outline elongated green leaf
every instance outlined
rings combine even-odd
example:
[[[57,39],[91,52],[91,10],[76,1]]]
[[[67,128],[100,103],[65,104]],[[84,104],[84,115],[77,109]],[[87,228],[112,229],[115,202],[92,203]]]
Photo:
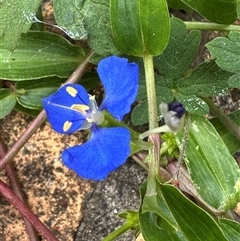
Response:
[[[240,170],[235,160],[231,155],[228,149],[217,132],[208,120],[201,116],[191,115],[190,131],[184,159],[194,184],[200,196],[210,205],[220,211],[225,212],[229,209],[235,207],[240,197]],[[177,140],[179,146],[181,143],[182,137],[179,133]]]
[[[135,56],[142,56],[144,49],[143,40],[141,34],[141,28],[139,12],[138,6],[138,2],[141,2],[136,0],[130,1],[110,0],[110,16],[113,35],[114,39],[119,50],[123,53]]]
[[[4,118],[7,115],[11,112],[14,107],[16,103],[16,99],[14,94],[12,90],[6,89],[0,89],[0,119]]]
[[[167,45],[169,40],[170,34],[170,20],[168,8],[166,0],[152,0],[150,4],[148,0],[140,0],[139,9],[141,28],[144,46],[144,51],[146,51],[152,55],[157,55],[161,54]],[[131,0],[126,2],[132,2]]]
[[[207,240],[216,241],[221,240],[228,241],[212,217],[199,207],[186,198],[180,191],[173,186],[164,184],[157,182],[157,194],[149,197],[144,196],[145,194],[145,183],[141,187],[141,194],[143,201],[140,209],[139,218],[141,231],[145,240],[145,241],[168,240],[172,241]],[[153,199],[157,201],[157,206],[152,205]],[[164,215],[170,212],[170,216]]]
[[[237,16],[237,0],[182,0],[182,2],[183,2],[195,10],[208,19],[214,22],[225,24],[230,24],[234,22],[236,20]]]
[[[72,38],[86,38],[92,50],[96,53],[103,56],[116,54],[120,54],[120,53],[115,44],[113,38],[110,23],[109,0],[96,0],[98,1],[90,0],[72,0],[68,1],[62,0],[54,0],[54,8],[55,12],[56,20],[60,27],[64,27],[67,33],[71,35]]]
[[[217,118],[214,118],[210,120],[210,121],[218,132],[221,137],[228,148],[231,154],[233,154],[240,150],[240,140]],[[231,122],[232,121],[240,127],[240,111],[235,111],[237,112],[234,112],[227,116],[230,118]]]
[[[240,2],[236,3],[238,4],[237,7],[237,15],[239,19],[240,17]]]
[[[188,12],[192,12],[192,9],[187,5],[180,0],[167,0],[168,6],[170,8],[180,10],[184,10]]]
[[[19,104],[26,108],[35,109],[41,109],[42,107],[42,101],[41,103],[42,98],[46,97],[51,94],[55,92],[61,85],[64,81],[61,79],[55,77],[53,78],[47,78],[38,80],[22,81],[17,83],[16,86],[16,94],[17,100]]]
[[[232,220],[224,219],[220,219],[218,220],[219,225],[221,228],[223,232],[228,239],[230,241],[235,241],[239,240],[240,229],[240,225],[239,223]]]
[[[207,48],[208,48],[213,58],[216,58],[216,62],[222,69],[235,73],[240,73],[240,33],[238,32],[231,32],[228,34],[228,38],[224,37],[218,37],[206,44]]]
[[[20,37],[21,33],[26,32],[30,28],[32,23],[32,19],[37,11],[42,1],[43,0],[33,0],[30,2],[27,0],[21,0],[17,1],[13,0],[1,0],[0,3],[0,45],[9,51],[13,51],[17,44]]]
[[[1,65],[0,78],[5,79],[18,81],[43,78],[44,77],[57,76],[62,78],[69,77],[71,73],[75,70],[84,58],[84,53],[82,49],[69,43],[66,39],[58,35],[47,32],[31,31],[25,34],[22,34],[21,39],[17,47],[13,53],[11,53],[0,45],[0,49],[1,53],[0,58]]]
[[[42,110],[30,109],[26,108],[21,105],[17,102],[14,108],[15,111],[16,109],[16,111],[24,113],[29,115],[32,116],[36,117],[40,112]]]
[[[152,0],[150,4],[148,0],[133,0],[129,1],[125,0],[110,0],[110,8],[111,22],[113,34],[116,43],[120,51],[125,54],[136,56],[142,56],[145,51],[152,55],[158,55],[163,51],[167,44],[169,39],[170,30],[170,26],[169,15],[166,0]]]

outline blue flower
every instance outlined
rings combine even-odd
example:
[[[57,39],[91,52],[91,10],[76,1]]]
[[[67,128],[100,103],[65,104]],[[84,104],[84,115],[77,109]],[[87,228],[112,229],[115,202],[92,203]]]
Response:
[[[123,120],[124,115],[130,111],[131,105],[135,100],[138,89],[138,80],[139,76],[137,63],[128,63],[127,59],[115,56],[111,56],[100,61],[98,67],[98,74],[104,87],[105,93],[104,99],[100,106],[98,107],[94,97],[88,94],[86,90],[81,85],[75,84],[67,84],[62,86],[57,92],[42,100],[44,109],[46,110],[48,120],[55,131],[65,134],[72,133],[76,131],[91,128],[91,134],[89,139],[86,143],[65,149],[62,154],[62,158],[65,165],[73,170],[79,175],[85,178],[95,180],[102,180],[108,176],[108,174],[116,169],[125,162],[130,153],[130,142],[131,138],[129,130],[123,127],[112,127],[110,128],[100,127],[104,120],[104,115],[102,111],[105,109],[111,113],[113,117],[120,121]]]
[[[177,132],[179,131],[183,128],[184,124],[184,117],[185,109],[181,103],[179,102],[171,102],[167,104],[164,103],[160,104],[160,110],[163,116],[165,124],[169,127],[171,132]]]
[[[165,125],[146,131],[138,136],[140,137],[138,138],[143,139],[152,134],[156,134],[164,132],[170,132],[175,133],[181,130],[184,126],[184,117],[185,109],[181,103],[179,102],[171,102],[167,104],[165,103],[160,104],[159,107],[162,115],[164,119]]]

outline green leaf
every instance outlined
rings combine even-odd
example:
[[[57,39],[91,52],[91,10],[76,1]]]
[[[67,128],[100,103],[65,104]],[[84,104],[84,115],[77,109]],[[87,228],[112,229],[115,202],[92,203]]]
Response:
[[[223,234],[214,219],[202,209],[185,197],[178,189],[173,186],[157,182],[157,194],[153,196],[147,197],[145,195],[145,182],[141,187],[142,204],[140,210],[139,215],[140,227],[145,241],[157,241],[161,236],[161,240],[180,241],[196,240],[227,241],[226,237]],[[155,199],[156,205],[152,206],[153,199]],[[148,207],[146,210],[146,202]]]
[[[240,73],[240,32],[231,32],[228,34],[228,38],[224,37],[218,37],[206,44],[206,45],[210,52],[213,58],[216,58],[216,63],[224,70],[234,73]]]
[[[50,77],[52,78],[46,78],[38,80],[22,81],[17,83],[16,86],[15,93],[16,91],[16,97],[19,104],[26,108],[35,109],[40,109],[42,108],[42,104],[41,100],[49,95],[53,93],[62,85],[64,81],[65,80],[54,77]]]
[[[225,212],[229,209],[235,207],[240,197],[240,170],[234,158],[233,158],[225,144],[217,132],[208,120],[201,116],[191,115],[190,130],[184,160],[194,184],[199,194],[208,204],[222,212]],[[183,132],[177,134],[177,142],[180,147],[181,143]]]
[[[154,65],[157,72],[155,77],[156,85],[157,100],[158,104],[162,103],[162,102],[166,103],[171,101],[175,98],[176,90],[180,82],[187,72],[197,53],[200,40],[200,32],[195,30],[187,34],[186,26],[182,21],[176,18],[171,18],[171,33],[169,42],[166,48],[162,54],[154,58]],[[146,90],[145,81],[143,77],[140,80],[140,91],[141,95],[138,95],[138,99],[142,101],[139,106],[136,106],[133,110],[132,117],[132,121],[134,125],[140,125],[148,122],[147,108],[146,100],[144,100],[146,97]],[[197,106],[199,101],[196,97],[194,98],[190,96],[192,106],[194,99]],[[189,104],[188,106],[187,104],[186,109],[191,109]],[[141,70],[143,74],[144,72],[143,67]],[[180,99],[183,100],[187,103],[183,97]],[[144,113],[140,115],[139,113]]]
[[[221,228],[223,232],[228,239],[230,241],[239,240],[240,229],[240,225],[239,223],[232,220],[224,219],[222,218],[218,220],[219,225]]]
[[[24,113],[29,115],[35,117],[39,114],[41,110],[31,109],[26,108],[21,105],[17,102],[16,103],[16,104],[14,108],[15,111],[16,109],[16,111]]]
[[[113,38],[110,24],[109,1],[107,0],[96,0],[98,1],[90,0],[72,0],[68,1],[62,0],[54,0],[54,9],[57,22],[59,26],[64,28],[68,34],[72,34],[72,38],[80,38],[87,37],[87,40],[92,50],[96,53],[104,56],[116,54],[121,54],[115,45]]]
[[[227,82],[228,86],[232,88],[240,88],[240,73],[238,73],[233,75],[227,80]]]
[[[240,2],[238,2],[237,5],[237,15],[239,19],[240,17]]]
[[[184,10],[188,12],[192,12],[192,10],[189,6],[185,4],[180,0],[167,0],[168,4],[168,7],[173,9],[180,10]]]
[[[79,47],[71,44],[65,39],[58,35],[47,32],[30,31],[30,32],[21,35],[21,38],[17,47],[13,53],[4,48],[0,44],[0,49],[1,53],[0,57],[1,67],[0,78],[17,81],[36,79],[53,76],[57,76],[63,78],[69,77],[72,72],[76,69],[84,58],[84,51]]]
[[[158,55],[163,51],[167,44],[169,39],[170,27],[169,15],[166,0],[152,0],[150,5],[148,0],[133,0],[129,1],[115,0],[110,0],[110,10],[112,30],[115,41],[120,51],[125,54],[136,56],[142,56],[145,51],[152,55]]]
[[[191,95],[202,96],[216,96],[220,94],[225,94],[225,93],[229,88],[227,85],[227,80],[232,74],[221,69],[218,66],[213,60],[211,60],[202,63],[195,68],[190,75],[190,76],[183,79],[179,83],[177,89],[176,87],[177,92],[180,92],[181,94],[188,95],[191,93]]]
[[[11,52],[16,46],[20,37],[21,33],[26,32],[31,27],[32,23],[32,19],[37,11],[42,1],[43,0],[32,0],[29,4],[29,0],[22,0],[18,1],[12,0],[1,0],[0,5],[0,45]]]
[[[141,102],[136,106],[135,106],[131,114],[131,120],[134,126],[142,125],[143,124],[148,123],[148,108],[147,101],[145,100]]]
[[[178,101],[182,103],[185,108],[189,113],[194,114],[201,115],[199,116],[206,115],[208,112],[209,114],[209,109],[206,103],[201,100],[200,98],[196,97],[196,95],[191,95],[191,91],[190,93],[185,95],[179,92],[177,92],[175,96],[175,97]]]
[[[84,39],[87,37],[87,32],[84,26],[83,19],[84,21],[84,16],[82,11],[77,1],[69,0],[70,1],[60,0],[54,0],[53,3],[54,11],[54,15],[56,22],[60,27],[64,29],[64,30],[68,35],[70,37],[75,40]]]
[[[240,148],[240,140],[230,131],[229,130],[218,118],[212,118],[214,119],[210,119],[210,121],[218,132],[218,133],[221,137],[228,148],[231,154],[233,154],[237,152]],[[227,117],[232,121],[240,127],[240,111],[237,111],[232,113]]]
[[[237,16],[237,9],[236,11],[237,5],[237,0],[182,0],[182,2],[183,2],[198,12],[206,18],[214,22],[219,23],[226,24],[230,24],[234,22],[236,20]]]
[[[16,99],[14,94],[12,90],[6,89],[0,89],[0,119],[4,118],[6,116],[11,112],[14,107],[16,103]]]

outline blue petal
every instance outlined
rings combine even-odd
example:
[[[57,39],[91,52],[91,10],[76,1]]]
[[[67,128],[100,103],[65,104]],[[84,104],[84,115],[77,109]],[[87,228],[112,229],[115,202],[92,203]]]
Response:
[[[111,56],[100,61],[98,67],[98,73],[101,80],[103,84],[105,92],[105,98],[100,106],[100,110],[106,109],[118,120],[122,120],[125,114],[130,113],[131,104],[135,101],[137,94],[138,89],[139,69],[137,63],[128,63],[128,60],[126,58],[122,58],[115,56]]]
[[[68,107],[70,107],[74,104],[80,104],[89,105],[89,96],[85,88],[80,85],[76,84],[66,84],[59,88],[58,91],[44,99],[42,99],[52,103]],[[70,92],[66,90],[70,87],[76,90],[76,96],[74,97],[68,93]]]
[[[57,132],[64,134],[72,133],[80,129],[85,121],[86,121],[86,117],[79,112],[68,107],[63,106],[55,105],[50,102],[46,98],[42,100],[43,106],[46,112],[47,116],[47,118],[53,129]],[[71,122],[72,124],[70,128],[66,130],[64,130],[64,124],[67,122]]]
[[[55,93],[42,100],[43,106],[47,114],[48,121],[49,121],[55,131],[65,134],[74,132],[81,128],[83,124],[86,120],[86,117],[79,111],[69,108],[75,104],[89,105],[89,98],[88,94],[85,89],[81,86],[76,84],[67,84],[63,86]],[[64,124],[69,123],[69,127],[64,129]],[[72,94],[69,90],[69,88],[74,91]]]
[[[125,162],[130,153],[130,133],[128,129],[122,127],[104,128],[99,128],[95,126],[94,127],[91,138],[85,143],[81,145],[72,147],[65,150],[62,154],[62,158],[65,165],[70,168],[74,170],[78,175],[87,179],[98,180],[102,180],[106,178],[108,174],[116,169]]]

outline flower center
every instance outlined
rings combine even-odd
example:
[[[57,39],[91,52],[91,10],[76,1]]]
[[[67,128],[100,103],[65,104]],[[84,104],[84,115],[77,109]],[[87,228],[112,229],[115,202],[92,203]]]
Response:
[[[90,101],[89,106],[82,104],[75,104],[71,106],[71,109],[74,109],[80,112],[84,115],[86,116],[86,121],[81,128],[82,129],[87,129],[91,127],[92,123],[96,123],[98,125],[102,124],[104,120],[104,115],[101,110],[100,112],[98,109],[98,107],[94,96],[89,95],[89,99]]]
[[[93,96],[89,95],[90,104],[89,106],[91,111],[90,113],[90,117],[91,121],[97,124],[98,125],[102,124],[104,120],[104,118],[105,118],[103,113],[101,112],[103,111],[99,111],[98,108],[95,98],[95,96]]]

